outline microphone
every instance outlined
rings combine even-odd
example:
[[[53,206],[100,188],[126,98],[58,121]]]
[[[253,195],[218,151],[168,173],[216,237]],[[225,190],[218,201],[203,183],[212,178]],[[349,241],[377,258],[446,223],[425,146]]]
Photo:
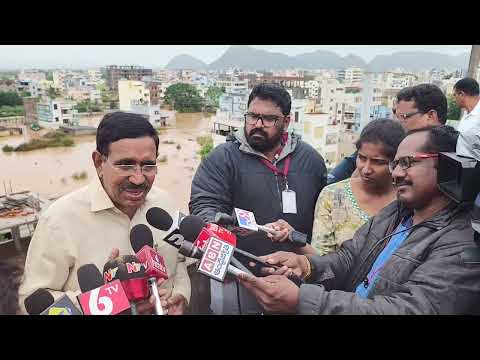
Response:
[[[234,266],[229,264],[229,262],[233,249],[229,250],[228,246],[223,248],[218,239],[213,238],[207,245],[207,248],[205,252],[201,249],[190,242],[184,241],[178,251],[185,256],[201,259],[198,269],[198,271],[221,282],[223,281],[227,272],[237,277],[239,274],[247,272],[241,270]],[[214,250],[218,249],[224,252],[220,253]],[[211,246],[210,250],[210,244],[215,243]]]
[[[180,232],[188,243],[189,240],[193,245],[201,249],[205,247],[211,237],[215,237],[233,246],[235,251],[239,250],[235,247],[237,240],[235,234],[215,224],[206,224],[202,218],[194,215],[190,215],[185,217],[179,227]],[[236,267],[251,275],[251,271],[245,267],[242,263],[232,256],[230,262]]]
[[[206,252],[205,246],[209,244],[207,240],[204,240],[204,233],[205,229],[200,225],[205,224],[201,218],[197,216],[187,216],[182,222],[180,226],[180,231],[185,238],[186,239],[196,239],[193,245],[195,247]],[[244,256],[249,259],[255,262],[256,266],[269,267],[276,269],[280,269],[280,266],[267,263],[260,258],[248,252],[242,250],[235,247],[236,243],[236,238],[234,244],[224,240],[225,238],[221,236],[222,232],[219,231],[211,236],[210,239],[217,239],[224,241],[232,246],[234,252]],[[238,260],[231,256],[231,261],[234,266],[250,274],[252,273],[242,265]],[[304,281],[293,273],[287,276],[291,280],[299,287]],[[198,256],[198,250],[189,250],[189,245],[184,242],[179,250],[182,250],[182,246],[186,247],[183,251],[192,253],[192,257]],[[234,236],[230,231],[220,228]],[[215,235],[220,234],[220,237]]]
[[[83,311],[84,315],[114,315],[119,314],[130,308],[129,300],[121,284],[120,280],[116,280],[104,285],[102,275],[98,269],[94,264],[86,264],[77,269],[77,276],[79,285],[82,292],[77,298]]]
[[[68,296],[69,295],[64,295],[54,302],[54,297],[47,290],[43,289],[38,289],[28,297],[24,301],[25,306],[27,311],[30,315],[82,315],[82,314]]]
[[[39,289],[26,298],[24,302],[27,312],[31,315],[82,315],[82,314],[71,300],[66,294],[61,297],[56,301],[55,301],[53,296],[47,290],[43,289]]]
[[[256,224],[254,213],[243,209],[234,208],[235,216],[231,216],[227,214],[223,213],[217,213],[215,217],[215,222],[219,221],[220,223],[236,227],[238,226],[241,228],[253,231],[257,231],[259,230],[276,235],[278,234],[278,231],[268,227],[261,225]],[[288,241],[295,247],[304,247],[310,240],[307,234],[302,233],[296,230],[291,230],[288,235]]]
[[[158,207],[152,207],[147,211],[146,216],[147,222],[153,227],[160,230],[164,231],[168,231],[168,234],[164,237],[164,241],[178,249],[184,239],[182,235],[180,234],[179,229],[180,224],[185,216],[184,214],[179,211],[176,212],[176,220],[174,221],[168,212]]]
[[[163,257],[158,254],[153,248],[153,236],[151,231],[147,225],[141,224],[137,224],[132,229],[130,233],[130,239],[131,245],[138,259],[145,266],[145,273],[148,278],[151,293],[155,296],[155,310],[157,315],[163,315],[163,310],[161,304],[157,286],[157,279],[159,278],[168,279],[168,276]]]
[[[150,295],[148,283],[148,280],[145,273],[145,267],[140,263],[135,255],[125,255],[109,261],[105,264],[103,270],[105,284],[116,280],[120,280],[122,286],[130,303],[132,315],[137,315],[136,306],[136,302],[147,299]]]
[[[26,310],[29,315],[39,315],[46,309],[54,303],[54,298],[48,290],[42,289],[38,289],[29,296],[25,298],[24,303]]]

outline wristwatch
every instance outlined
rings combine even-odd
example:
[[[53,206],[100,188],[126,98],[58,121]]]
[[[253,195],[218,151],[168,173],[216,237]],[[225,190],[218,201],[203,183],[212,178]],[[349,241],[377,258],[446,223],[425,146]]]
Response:
[[[288,240],[291,242],[293,246],[298,247],[303,247],[307,244],[308,238],[309,237],[305,234],[295,230],[291,230],[288,235]]]

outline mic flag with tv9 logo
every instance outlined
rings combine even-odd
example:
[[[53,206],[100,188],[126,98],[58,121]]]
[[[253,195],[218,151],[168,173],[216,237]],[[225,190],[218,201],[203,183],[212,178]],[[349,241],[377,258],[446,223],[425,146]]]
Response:
[[[82,315],[82,313],[78,310],[74,304],[66,294],[58,300],[53,304],[43,311],[40,315]]]
[[[198,271],[218,281],[223,282],[228,269],[229,263],[234,251],[234,246],[215,237],[211,237],[203,250],[204,252],[198,267]]]
[[[237,208],[234,208],[235,213],[237,218],[238,225],[243,228],[255,231],[258,231],[258,227],[255,218],[254,213],[249,211]]]

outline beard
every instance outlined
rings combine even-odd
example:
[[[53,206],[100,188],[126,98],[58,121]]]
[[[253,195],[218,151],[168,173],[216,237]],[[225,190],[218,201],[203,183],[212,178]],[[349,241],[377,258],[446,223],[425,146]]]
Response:
[[[280,143],[284,129],[284,125],[275,132],[270,139],[268,135],[263,129],[256,128],[252,129],[248,135],[247,132],[244,127],[245,136],[249,145],[255,150],[260,152],[264,152],[269,151],[273,149]],[[256,134],[260,135],[262,136],[252,136]]]

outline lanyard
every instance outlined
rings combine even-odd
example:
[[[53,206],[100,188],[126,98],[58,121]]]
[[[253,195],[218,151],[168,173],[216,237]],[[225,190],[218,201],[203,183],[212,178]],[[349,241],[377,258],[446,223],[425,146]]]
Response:
[[[291,161],[291,157],[292,156],[288,155],[285,161],[285,165],[283,171],[277,168],[277,167],[267,160],[262,158],[260,159],[268,168],[274,172],[275,176],[278,176],[279,174],[284,176],[285,182],[286,190],[288,190],[288,181],[287,177],[290,166]]]

